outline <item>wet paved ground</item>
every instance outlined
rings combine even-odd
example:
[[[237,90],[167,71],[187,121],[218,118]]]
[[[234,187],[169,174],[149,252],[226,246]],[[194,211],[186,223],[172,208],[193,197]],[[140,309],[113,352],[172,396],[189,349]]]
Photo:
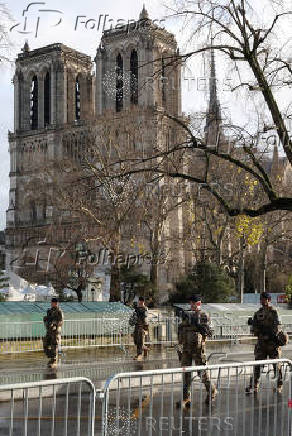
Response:
[[[233,383],[228,390],[221,389],[213,405],[207,406],[204,401],[206,392],[201,392],[200,388],[196,383],[194,387],[193,406],[188,410],[177,408],[176,403],[181,397],[181,390],[178,384],[174,392],[165,387],[162,404],[161,397],[158,392],[154,392],[152,404],[146,397],[141,408],[139,404],[138,393],[132,392],[131,406],[130,413],[127,403],[127,398],[120,397],[119,416],[121,417],[117,425],[115,401],[109,406],[108,435],[120,434],[139,435],[163,436],[170,435],[175,436],[184,435],[218,436],[226,435],[249,436],[259,435],[272,436],[287,436],[291,434],[288,430],[289,421],[286,397],[287,392],[284,391],[282,395],[278,395],[271,389],[267,389],[263,386],[262,392],[256,396],[245,396],[243,381],[236,388]],[[241,395],[234,395],[237,388]],[[136,400],[136,408],[134,405]]]
[[[149,388],[145,389],[146,397],[139,401],[138,392],[132,389],[130,402],[125,393],[121,392],[119,408],[120,412],[120,428],[117,424],[116,417],[117,406],[115,396],[110,399],[108,429],[107,436],[122,435],[140,436],[193,435],[209,436],[224,435],[251,436],[291,436],[291,429],[288,429],[288,410],[287,400],[288,396],[287,385],[281,397],[268,388],[263,387],[262,392],[256,397],[243,395],[244,387],[242,383],[236,388],[242,391],[239,403],[235,401],[234,386],[227,390],[222,388],[214,405],[210,408],[204,404],[205,393],[200,387],[196,388],[197,396],[194,400],[192,409],[186,412],[176,408],[175,403],[181,396],[181,386],[178,382],[171,393],[167,383],[164,387],[163,402],[159,389],[154,388],[149,402]],[[179,366],[175,350],[171,348],[162,348],[156,347],[151,350],[149,359],[144,362],[133,362],[134,349],[126,350],[114,349],[108,350],[92,349],[66,351],[60,358],[60,364],[57,370],[47,370],[46,365],[47,361],[41,353],[32,353],[24,355],[0,356],[0,384],[37,381],[41,380],[72,377],[86,377],[92,380],[98,388],[102,387],[106,379],[114,373],[173,367]],[[57,394],[55,409],[51,399],[43,399],[42,418],[38,420],[38,400],[32,399],[28,404],[27,434],[25,433],[23,401],[15,401],[14,408],[13,436],[26,435],[67,435],[64,417],[66,413],[64,396]],[[210,363],[253,360],[253,345],[226,344],[214,347],[209,344],[208,353]],[[89,396],[84,392],[81,403],[80,425],[76,419],[79,401],[76,394],[69,394],[68,399],[68,419],[67,430],[70,435],[88,435],[88,423]],[[0,436],[9,435],[10,403],[0,402]],[[96,435],[101,435],[101,403],[98,399],[96,407]],[[283,347],[283,357],[292,358],[292,346]]]
[[[107,427],[107,436],[127,435],[132,436],[177,436],[181,435],[220,436],[228,435],[237,436],[290,436],[288,411],[285,390],[282,395],[278,395],[271,390],[263,389],[257,397],[244,395],[244,387],[242,383],[237,387],[242,393],[237,402],[233,385],[228,392],[222,388],[213,405],[208,407],[204,402],[205,392],[201,393],[199,386],[194,386],[195,394],[192,408],[188,410],[183,410],[177,407],[176,403],[181,397],[181,388],[179,382],[172,392],[168,386],[164,386],[163,405],[158,391],[152,391],[152,402],[146,396],[140,404],[138,390],[133,389],[131,393],[130,404],[126,395],[122,393],[119,399],[119,419],[116,421],[116,399],[109,404]],[[43,402],[42,417],[38,420],[38,400],[30,400],[28,410],[27,433],[25,433],[23,406],[22,402],[15,403],[13,428],[13,436],[21,436],[25,434],[47,436],[51,435],[60,436],[66,434],[66,428],[70,436],[77,435],[85,436],[90,434],[88,420],[89,400],[87,395],[82,396],[80,420],[77,419],[78,401],[77,395],[70,395],[68,405],[68,420],[63,419],[66,413],[64,397],[57,395],[56,406],[54,410],[54,420],[52,419],[53,411],[52,402],[48,400]],[[9,422],[10,410],[8,404],[2,404],[0,416],[0,436],[9,436]],[[95,431],[96,436],[101,434],[101,404],[98,400],[96,406]]]
[[[101,382],[103,382],[114,373],[165,368],[178,367],[179,363],[176,352],[173,347],[164,347],[154,346],[151,350],[148,358],[143,362],[137,362],[132,359],[135,353],[134,348],[123,350],[118,348],[104,349],[93,349],[68,350],[61,354],[57,371],[52,371],[47,369],[47,360],[43,353],[33,352],[35,353],[3,355],[0,358],[0,384],[19,383],[38,381],[50,378],[55,375],[56,378],[79,377],[86,377],[97,383],[98,387],[102,386]],[[253,345],[226,344],[218,345],[209,344],[207,351],[207,356],[209,356],[209,363],[216,363],[225,356],[232,360],[253,360]],[[292,356],[292,346],[291,348],[291,358]]]

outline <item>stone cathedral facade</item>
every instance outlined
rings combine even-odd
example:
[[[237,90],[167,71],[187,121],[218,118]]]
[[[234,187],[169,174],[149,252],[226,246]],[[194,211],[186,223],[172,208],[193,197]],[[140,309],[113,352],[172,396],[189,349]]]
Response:
[[[10,170],[10,191],[6,225],[7,271],[13,271],[22,277],[25,271],[16,261],[24,250],[35,251],[59,212],[47,201],[46,196],[36,199],[25,188],[32,175],[46,167],[46,161],[61,159],[70,152],[75,158],[86,145],[90,129],[102,126],[106,117],[112,117],[112,128],[119,132],[121,127],[129,122],[144,128],[139,138],[140,146],[148,150],[152,147],[162,148],[177,143],[177,132],[169,120],[161,115],[164,111],[176,117],[181,117],[181,76],[180,65],[176,64],[168,73],[170,80],[163,82],[160,77],[165,75],[167,59],[177,54],[177,44],[173,35],[157,26],[150,20],[144,7],[134,30],[125,27],[105,31],[93,62],[90,57],[60,43],[52,44],[31,51],[27,42],[16,60],[14,83],[14,133],[9,132]],[[176,262],[160,271],[159,282],[163,300],[179,275],[185,271],[186,259],[182,249],[178,247],[175,254]],[[180,207],[169,217],[166,227],[166,232],[175,232],[180,235],[183,231],[183,212]],[[64,240],[69,236],[74,223],[64,222],[58,236]],[[51,281],[48,273],[44,278],[37,276],[25,276],[27,280],[41,283]],[[95,270],[95,275],[102,277],[103,287],[108,282],[104,276],[104,271]],[[156,59],[161,59],[157,67]]]

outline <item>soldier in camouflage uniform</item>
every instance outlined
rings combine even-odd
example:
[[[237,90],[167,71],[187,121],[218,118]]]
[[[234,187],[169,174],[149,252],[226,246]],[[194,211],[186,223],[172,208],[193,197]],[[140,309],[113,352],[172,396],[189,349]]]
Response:
[[[143,351],[144,349],[144,354],[148,355],[147,354],[146,346],[144,345],[145,337],[148,333],[148,309],[145,305],[145,301],[143,297],[139,297],[138,306],[135,310],[136,319],[134,332],[133,337],[134,335],[134,342],[137,348],[137,354],[135,359],[139,361],[143,360]]]
[[[183,312],[181,325],[179,325],[178,334],[178,338],[179,342],[182,346],[182,350],[180,358],[182,367],[191,366],[194,359],[196,365],[206,365],[205,345],[207,336],[211,336],[212,332],[210,326],[210,321],[208,315],[201,311],[201,297],[194,295],[190,300],[191,310]],[[217,392],[215,385],[211,385],[209,375],[207,371],[199,371],[207,392],[206,403],[209,404],[209,402],[214,400]],[[190,407],[190,396],[192,376],[191,372],[183,373],[183,407]]]
[[[252,322],[252,331],[254,335],[258,337],[258,340],[254,350],[255,360],[264,360],[268,358],[273,359],[277,359],[281,357],[281,349],[278,344],[277,335],[279,330],[278,327],[280,323],[277,310],[272,307],[271,302],[271,297],[269,293],[263,292],[260,297],[260,301],[262,306],[254,315]],[[250,394],[253,390],[257,394],[259,387],[259,382],[261,370],[261,365],[254,366],[254,373],[250,380],[250,385],[246,389],[246,393]],[[282,376],[282,372],[280,363],[277,367],[276,363],[274,366],[274,373],[277,374],[277,369],[278,369],[277,392],[281,394],[283,385]]]
[[[44,352],[50,360],[49,359],[48,366],[49,368],[53,368],[57,366],[58,351],[58,347],[60,343],[61,337],[61,329],[63,322],[63,315],[62,311],[59,307],[57,298],[52,298],[51,303],[51,308],[47,310],[47,315],[43,319],[46,329],[46,335],[43,339],[43,346]]]

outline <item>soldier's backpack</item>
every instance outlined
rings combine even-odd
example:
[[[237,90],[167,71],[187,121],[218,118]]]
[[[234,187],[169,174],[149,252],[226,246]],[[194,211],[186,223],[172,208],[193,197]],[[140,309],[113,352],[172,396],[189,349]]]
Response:
[[[277,343],[279,346],[283,346],[287,345],[289,341],[289,337],[287,333],[284,333],[283,331],[279,331],[281,332],[278,332],[277,337]]]

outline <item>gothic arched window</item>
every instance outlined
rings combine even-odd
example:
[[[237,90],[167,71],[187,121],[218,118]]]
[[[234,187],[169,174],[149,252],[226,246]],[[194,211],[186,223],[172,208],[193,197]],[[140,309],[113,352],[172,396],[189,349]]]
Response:
[[[165,75],[166,73],[165,60],[162,56],[161,60],[162,64],[161,68],[161,72],[162,90],[162,101],[164,105],[166,102],[166,81],[167,79]]]
[[[47,216],[47,201],[46,196],[43,196],[42,209],[42,216],[43,220],[46,220]]]
[[[31,222],[35,223],[37,220],[37,212],[36,205],[34,200],[31,200],[30,203],[30,218]]]
[[[118,112],[122,110],[123,108],[123,59],[121,55],[122,54],[119,54],[116,59],[116,111]]]
[[[50,120],[51,100],[51,91],[50,74],[48,71],[47,73],[44,80],[44,126],[48,125],[50,124]]]
[[[80,85],[78,77],[76,78],[75,87],[75,118],[76,120],[80,120]]]
[[[30,93],[30,125],[32,130],[38,129],[38,81],[37,76],[33,76],[31,84]]]
[[[138,103],[138,55],[136,50],[132,50],[130,60],[130,70],[131,74],[130,81],[130,99],[131,103],[137,105]]]

